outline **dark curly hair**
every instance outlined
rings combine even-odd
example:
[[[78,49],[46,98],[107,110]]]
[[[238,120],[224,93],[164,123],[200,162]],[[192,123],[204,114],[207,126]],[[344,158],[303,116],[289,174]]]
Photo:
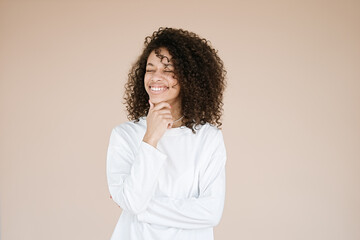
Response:
[[[125,85],[125,92],[124,97],[129,120],[139,121],[139,118],[147,115],[149,108],[149,97],[144,86],[144,78],[146,71],[147,60],[151,52],[160,48],[166,48],[172,57],[174,68],[174,73],[180,85],[181,109],[184,116],[182,120],[183,124],[195,133],[196,125],[202,125],[209,123],[218,127],[222,125],[221,118],[223,110],[223,94],[226,84],[225,78],[226,74],[223,63],[217,54],[217,50],[213,48],[208,40],[201,38],[196,34],[182,29],[164,28],[160,28],[151,35],[145,38],[144,49],[138,60],[134,63],[128,75],[128,81]]]

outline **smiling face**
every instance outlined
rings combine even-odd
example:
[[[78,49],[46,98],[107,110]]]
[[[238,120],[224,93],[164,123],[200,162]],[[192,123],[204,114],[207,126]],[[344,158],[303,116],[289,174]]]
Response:
[[[152,51],[148,58],[146,68],[146,73],[144,79],[144,83],[146,91],[148,94],[151,102],[155,104],[165,101],[174,106],[180,106],[180,87],[176,78],[174,74],[174,67],[171,60],[171,56],[166,48],[160,48],[159,49]]]

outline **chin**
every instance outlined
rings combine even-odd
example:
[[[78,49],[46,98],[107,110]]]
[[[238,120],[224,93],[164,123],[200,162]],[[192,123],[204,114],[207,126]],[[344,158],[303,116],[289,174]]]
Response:
[[[155,104],[157,104],[161,102],[167,102],[171,104],[175,104],[173,103],[177,102],[177,99],[171,98],[169,99],[168,97],[164,96],[153,96],[149,97],[150,101]]]
[[[159,98],[150,98],[150,101],[155,104],[166,101],[166,100]]]

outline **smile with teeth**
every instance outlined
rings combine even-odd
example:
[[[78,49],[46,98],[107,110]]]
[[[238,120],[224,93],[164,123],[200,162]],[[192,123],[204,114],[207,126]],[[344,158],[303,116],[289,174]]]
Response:
[[[164,86],[160,87],[150,86],[148,87],[150,88],[152,92],[158,93],[166,90],[169,89],[168,87]]]

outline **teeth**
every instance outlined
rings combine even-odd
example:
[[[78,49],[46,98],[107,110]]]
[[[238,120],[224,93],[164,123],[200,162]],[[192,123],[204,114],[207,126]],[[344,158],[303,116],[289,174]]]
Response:
[[[167,88],[163,87],[149,87],[154,91],[160,91]]]

